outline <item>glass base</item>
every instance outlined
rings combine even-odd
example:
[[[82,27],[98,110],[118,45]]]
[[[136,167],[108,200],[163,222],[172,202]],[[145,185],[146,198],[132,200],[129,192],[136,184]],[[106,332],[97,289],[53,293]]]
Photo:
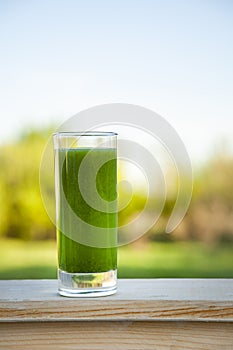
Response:
[[[117,287],[117,270],[111,270],[106,272],[94,273],[69,273],[58,269],[58,291],[60,295],[68,297],[95,297],[111,295],[116,293]]]

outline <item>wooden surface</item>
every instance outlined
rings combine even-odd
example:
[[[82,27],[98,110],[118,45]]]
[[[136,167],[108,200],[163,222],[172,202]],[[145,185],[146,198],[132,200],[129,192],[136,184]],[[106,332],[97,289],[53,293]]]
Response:
[[[0,281],[0,349],[97,349],[156,349],[160,350],[181,349],[210,349],[233,350],[233,280],[227,279],[141,279],[139,280],[118,280],[118,293],[114,296],[86,299],[64,298],[57,294],[57,281],[53,280]]]
[[[69,321],[78,320],[142,320],[146,321],[157,320],[172,320],[181,321],[185,320],[198,321],[233,321],[233,279],[148,279],[132,280],[118,280],[118,294],[106,297],[86,299],[80,299],[60,297],[57,293],[57,280],[32,280],[0,281],[0,321],[15,321],[22,320],[27,321],[36,320],[40,321],[57,320],[65,320]]]
[[[103,350],[107,349],[132,350],[142,349],[161,350],[195,350],[200,349],[205,350],[209,349],[214,350],[233,350],[233,329],[232,324],[227,323],[187,322],[145,322],[138,321],[108,322],[82,322],[60,322],[6,323],[0,326],[0,349],[4,350],[13,349],[27,350],[44,349],[54,350],[59,349],[80,349],[84,350],[88,349]]]

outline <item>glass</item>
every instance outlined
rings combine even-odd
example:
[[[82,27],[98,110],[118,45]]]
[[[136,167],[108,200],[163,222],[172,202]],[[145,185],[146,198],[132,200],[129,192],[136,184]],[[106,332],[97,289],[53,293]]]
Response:
[[[117,148],[117,134],[112,132],[58,132],[53,135],[55,163],[56,224],[57,230],[58,260],[58,278],[60,295],[76,297],[82,296],[102,296],[116,293],[117,271]]]

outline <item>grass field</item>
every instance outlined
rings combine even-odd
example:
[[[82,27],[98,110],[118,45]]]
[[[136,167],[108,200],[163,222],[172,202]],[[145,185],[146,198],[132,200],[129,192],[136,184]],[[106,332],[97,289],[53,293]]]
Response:
[[[233,245],[224,245],[213,247],[209,247],[197,242],[189,242],[187,243],[152,243],[140,246],[136,244],[132,244],[128,246],[120,247],[118,251],[118,276],[121,278],[145,278],[168,277],[172,278],[181,277],[217,277],[233,278]],[[52,241],[26,242],[15,240],[0,240],[0,254],[1,258],[0,273],[0,279],[37,279],[56,278],[56,243]]]

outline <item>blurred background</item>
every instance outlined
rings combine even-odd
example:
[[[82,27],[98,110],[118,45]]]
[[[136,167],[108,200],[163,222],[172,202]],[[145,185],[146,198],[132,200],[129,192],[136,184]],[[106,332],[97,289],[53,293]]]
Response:
[[[39,172],[41,156],[49,136],[66,119],[84,109],[95,105],[116,102],[137,104],[152,109],[166,119],[176,130],[184,142],[193,164],[194,180],[193,196],[188,212],[180,225],[170,234],[165,234],[165,226],[176,199],[176,193],[172,187],[168,191],[166,202],[160,219],[144,236],[133,243],[119,248],[119,277],[233,277],[233,97],[233,3],[228,0],[192,0],[138,1],[50,0],[46,1],[26,0],[0,1],[0,97],[0,257],[0,279],[35,278],[56,278],[56,251],[55,228],[48,217],[42,203],[39,185]],[[124,224],[144,208],[147,194],[138,189],[134,194],[130,204],[119,216],[119,223]],[[172,183],[173,172],[168,177]],[[124,197],[123,188],[119,196]],[[148,216],[153,214],[150,209]]]

